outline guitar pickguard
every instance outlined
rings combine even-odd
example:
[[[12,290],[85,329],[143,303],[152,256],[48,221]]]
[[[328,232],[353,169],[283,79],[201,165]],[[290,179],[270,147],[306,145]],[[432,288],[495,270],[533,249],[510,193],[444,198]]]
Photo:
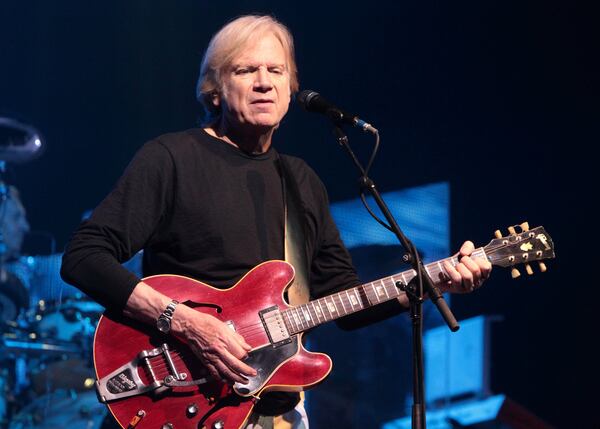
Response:
[[[286,361],[298,353],[298,335],[295,335],[290,338],[291,342],[277,345],[267,345],[251,352],[248,357],[244,362],[258,371],[257,376],[249,378],[248,384],[234,383],[234,389],[238,395],[245,396],[256,395],[277,369]]]

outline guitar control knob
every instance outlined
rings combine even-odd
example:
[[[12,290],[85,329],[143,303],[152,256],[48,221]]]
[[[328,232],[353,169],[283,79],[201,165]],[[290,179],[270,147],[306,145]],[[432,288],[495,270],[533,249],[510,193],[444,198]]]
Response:
[[[217,420],[219,421],[214,422],[212,426],[213,428],[214,429],[224,429],[224,422],[221,420]]]
[[[186,413],[189,418],[194,417],[198,412],[198,408],[197,404],[193,403],[187,406]]]
[[[161,429],[172,429],[174,428],[173,424],[166,422],[168,423],[163,424]]]

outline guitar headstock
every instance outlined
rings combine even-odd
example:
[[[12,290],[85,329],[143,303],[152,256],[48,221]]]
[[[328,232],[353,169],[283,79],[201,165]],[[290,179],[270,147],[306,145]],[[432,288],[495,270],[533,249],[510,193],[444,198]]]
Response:
[[[540,272],[545,272],[547,268],[542,260],[553,258],[555,257],[553,240],[551,238],[542,226],[530,229],[528,223],[525,222],[519,225],[508,227],[509,235],[505,236],[498,230],[495,234],[496,238],[491,241],[484,249],[488,258],[492,264],[507,267],[513,267],[512,272],[512,278],[520,277],[520,273],[514,266],[520,264],[525,264],[526,272],[531,275],[534,272],[529,263],[533,261],[539,261]]]

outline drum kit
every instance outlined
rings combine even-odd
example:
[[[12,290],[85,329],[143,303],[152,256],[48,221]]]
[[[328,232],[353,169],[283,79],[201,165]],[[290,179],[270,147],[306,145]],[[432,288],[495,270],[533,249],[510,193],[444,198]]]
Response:
[[[11,189],[3,180],[7,163],[21,164],[38,157],[44,147],[40,134],[32,127],[8,118],[0,118],[0,244],[0,429],[55,429],[60,427],[94,429],[101,427],[107,413],[105,406],[99,403],[95,395],[92,346],[95,327],[104,308],[61,281],[59,273],[61,255],[30,256],[10,259],[6,254],[11,231],[5,226],[2,214],[6,209]]]
[[[0,377],[0,428],[20,429],[55,428],[65,424],[70,428],[99,428],[106,412],[104,406],[97,401],[94,388],[94,374],[91,348],[95,327],[103,309],[99,304],[79,296],[73,296],[58,302],[39,301],[35,306],[20,309],[15,320],[5,320],[0,339],[0,358],[2,370]],[[0,290],[1,294],[7,284],[1,283]]]

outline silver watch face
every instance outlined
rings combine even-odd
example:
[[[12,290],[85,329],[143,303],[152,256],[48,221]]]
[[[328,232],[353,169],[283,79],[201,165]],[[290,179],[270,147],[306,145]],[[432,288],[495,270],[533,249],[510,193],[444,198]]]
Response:
[[[162,332],[165,333],[169,332],[170,328],[170,322],[168,319],[160,317],[157,321],[157,329]]]

